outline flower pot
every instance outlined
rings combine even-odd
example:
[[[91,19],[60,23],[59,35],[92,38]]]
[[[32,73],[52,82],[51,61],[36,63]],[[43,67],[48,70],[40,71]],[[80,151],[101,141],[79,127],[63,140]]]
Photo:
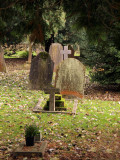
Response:
[[[33,146],[34,144],[34,137],[26,137],[26,146]]]

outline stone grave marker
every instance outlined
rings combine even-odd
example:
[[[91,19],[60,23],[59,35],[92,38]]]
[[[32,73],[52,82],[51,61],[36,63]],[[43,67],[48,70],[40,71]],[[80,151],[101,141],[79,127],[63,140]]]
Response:
[[[60,111],[67,111],[67,108],[65,106],[65,99],[61,96],[63,95],[57,94],[55,94],[55,111],[53,112]],[[47,104],[45,104],[43,109],[45,110],[43,111],[49,111],[49,109],[50,99],[48,99],[46,103]]]
[[[55,87],[60,89],[60,93],[63,95],[73,96],[81,98],[83,98],[84,94],[84,90],[85,74],[85,68],[83,64],[78,60],[74,58],[69,58],[65,60],[58,66],[58,68],[56,72],[55,83]]]
[[[75,54],[75,52],[72,46],[70,45],[68,45],[68,50],[71,50],[71,54],[68,54],[68,58],[75,58],[74,52]]]
[[[74,106],[72,112],[72,113],[76,114],[77,107],[78,103],[78,100],[76,98],[74,101]]]
[[[71,54],[71,50],[68,50],[68,46],[64,46],[64,50],[61,50],[60,53],[64,55],[64,59],[63,57],[64,60],[68,58],[68,54]]]
[[[50,87],[52,82],[52,78],[54,65],[53,61],[51,59],[49,54],[44,52],[42,52],[36,56],[32,61],[31,66],[29,77],[30,81],[31,89],[42,90],[46,87]]]
[[[57,43],[52,43],[50,47],[49,52],[51,58],[54,63],[54,71],[56,71],[56,69],[60,62],[63,61],[63,55],[60,54],[60,52],[63,48],[61,44]]]
[[[50,94],[50,99],[49,102],[50,100],[49,107],[49,111],[55,111],[55,92],[56,94],[60,93],[60,90],[57,88],[47,88],[43,90],[45,91],[44,92],[47,94]]]
[[[74,54],[75,56],[80,57],[80,46],[77,44],[76,43],[77,49]]]
[[[15,158],[15,159],[19,156],[33,156],[31,155],[40,156],[37,158],[42,157],[43,157],[43,156],[45,152],[45,150],[47,146],[47,141],[40,141],[42,142],[37,142],[33,145],[35,146],[27,146],[23,143],[19,145],[19,147],[13,150],[12,155],[13,153],[13,158]]]

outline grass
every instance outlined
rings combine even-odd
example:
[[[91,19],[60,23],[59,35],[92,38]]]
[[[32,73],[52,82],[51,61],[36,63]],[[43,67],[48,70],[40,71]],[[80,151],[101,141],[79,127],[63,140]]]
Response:
[[[4,55],[4,58],[27,58],[29,53],[30,52],[26,51],[22,50],[24,51],[17,51],[16,54],[10,55]],[[36,56],[36,52],[32,52],[32,55],[35,56]],[[11,51],[7,52],[10,53],[10,52]]]
[[[69,143],[74,140],[79,141],[85,140],[87,141],[92,139],[96,141],[98,137],[105,136],[113,137],[113,135],[120,136],[120,106],[119,102],[111,101],[89,100],[85,99],[82,101],[79,100],[78,103],[77,115],[61,114],[39,113],[37,114],[32,112],[33,107],[35,106],[39,98],[44,98],[43,107],[48,97],[44,92],[40,91],[29,90],[28,71],[16,71],[18,72],[0,73],[0,145],[17,144],[20,142],[24,141],[24,130],[26,125],[34,123],[39,126],[43,136],[43,138],[48,140],[51,139],[54,141],[57,140],[64,140],[64,142]],[[73,107],[74,103],[73,101],[66,101],[65,104],[70,111]]]

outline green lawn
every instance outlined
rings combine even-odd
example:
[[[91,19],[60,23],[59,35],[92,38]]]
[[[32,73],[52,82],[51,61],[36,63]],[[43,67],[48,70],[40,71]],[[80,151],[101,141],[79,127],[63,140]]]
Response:
[[[44,105],[49,95],[45,95],[43,91],[37,91],[29,90],[28,71],[16,71],[18,72],[0,73],[0,145],[17,144],[20,142],[24,141],[24,131],[25,125],[35,123],[39,126],[42,133],[44,139],[47,140],[52,139],[53,141],[58,140],[64,140],[64,142],[69,143],[75,140],[80,141],[84,140],[88,141],[92,139],[95,141],[105,136],[113,137],[115,135],[116,137],[120,136],[120,106],[119,102],[110,101],[90,100],[85,99],[82,101],[79,100],[77,112],[77,115],[61,114],[39,113],[37,114],[32,112],[33,107],[35,106],[39,98],[43,98],[45,99],[42,105]],[[72,107],[73,109],[74,101],[66,101],[65,105],[70,111]]]
[[[16,54],[10,54],[13,52],[11,51],[6,52],[9,54],[4,55],[4,58],[27,58],[29,53],[30,52],[26,51],[22,50],[24,51],[16,51]],[[36,52],[32,52],[32,55],[35,56],[36,56]]]

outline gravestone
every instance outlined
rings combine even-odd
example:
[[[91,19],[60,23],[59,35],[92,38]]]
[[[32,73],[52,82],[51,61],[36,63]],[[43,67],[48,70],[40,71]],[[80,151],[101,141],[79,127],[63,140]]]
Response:
[[[57,43],[52,43],[50,47],[49,52],[51,58],[54,63],[54,71],[56,71],[56,69],[60,62],[63,61],[63,55],[60,54],[60,52],[63,48],[61,44]]]
[[[36,56],[38,57],[36,57],[32,60],[30,72],[29,77],[30,81],[31,89],[42,90],[46,87],[50,87],[52,82],[52,78],[54,65],[53,61],[51,59],[49,54],[45,52],[41,52],[41,53]]]
[[[74,56],[76,57],[80,57],[80,50],[76,50],[78,51],[75,51]]]
[[[56,88],[47,88],[43,90],[45,91],[44,92],[47,94],[50,94],[49,103],[49,111],[55,111],[55,93],[60,93],[60,90]]]
[[[74,54],[74,56],[80,57],[80,46],[77,44],[76,43],[77,49]]]
[[[62,54],[64,58],[63,57],[64,60],[67,59],[69,54],[71,54],[71,50],[68,50],[68,46],[64,46],[64,50],[62,50],[61,49],[60,54]]]
[[[58,66],[58,68],[56,72],[55,83],[55,87],[60,89],[60,93],[63,95],[67,95],[72,96],[83,98],[84,94],[84,89],[85,73],[85,68],[83,64],[78,60],[73,58],[69,58],[65,60]]]
[[[74,52],[75,54],[75,52],[72,46],[70,45],[68,45],[68,50],[71,50],[71,54],[68,55],[68,58],[75,58]]]
[[[67,108],[65,106],[65,99],[61,97],[63,96],[61,95],[56,94],[58,95],[56,95],[55,93],[55,111],[53,112],[60,111],[67,111]],[[45,110],[43,111],[51,111],[49,110],[50,106],[49,108],[50,104],[50,99],[48,99],[43,109]],[[60,92],[60,91],[59,90],[59,92]],[[52,111],[53,111],[53,110],[52,109]]]

